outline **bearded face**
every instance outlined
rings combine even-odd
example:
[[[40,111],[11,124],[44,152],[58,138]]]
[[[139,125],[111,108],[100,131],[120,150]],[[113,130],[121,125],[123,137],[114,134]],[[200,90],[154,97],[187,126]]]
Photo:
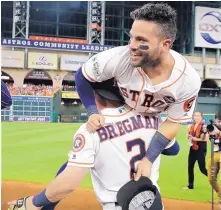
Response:
[[[130,50],[130,62],[133,67],[154,67],[160,64],[161,56],[164,49],[164,45],[163,44],[164,40],[159,34],[159,29],[157,24],[153,22],[149,21],[139,20],[135,20],[132,26],[130,33],[130,42],[129,46]]]

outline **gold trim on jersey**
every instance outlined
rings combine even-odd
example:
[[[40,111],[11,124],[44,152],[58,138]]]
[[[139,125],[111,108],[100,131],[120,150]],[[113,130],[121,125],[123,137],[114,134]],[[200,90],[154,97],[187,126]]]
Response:
[[[141,71],[137,68],[136,68],[142,78],[142,82],[143,82],[141,89],[139,92],[139,95],[138,95],[134,109],[136,109],[137,106],[141,95],[143,91],[145,84],[145,79],[142,73],[143,72],[139,72]]]
[[[84,163],[71,161],[68,161],[68,163],[71,163],[79,165],[89,165],[93,166],[95,164],[93,163]]]
[[[191,120],[192,118],[193,117],[187,118],[176,118],[178,119],[173,118],[168,115],[166,116],[172,120],[177,121],[187,120]]]
[[[161,88],[162,89],[168,88],[169,87],[175,84],[184,74],[186,70],[186,61],[181,55],[181,57],[184,61],[184,68],[181,74],[175,81],[170,84],[166,86]]]
[[[96,80],[95,80],[89,76],[86,70],[86,66],[85,68],[86,64],[83,64],[83,66],[82,71],[84,75],[87,79],[88,80],[91,82],[96,82]]]

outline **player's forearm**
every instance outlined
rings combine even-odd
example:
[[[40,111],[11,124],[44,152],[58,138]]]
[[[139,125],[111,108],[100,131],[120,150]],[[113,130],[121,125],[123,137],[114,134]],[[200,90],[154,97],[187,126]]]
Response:
[[[76,88],[81,100],[81,101],[85,107],[87,111],[88,115],[90,115],[94,113],[98,113],[98,110],[95,101],[94,91],[92,86],[90,82],[84,76],[82,72],[82,68],[80,68],[77,72],[75,76]]]
[[[67,166],[64,171],[60,174],[47,186],[46,191],[46,195],[49,201],[54,202],[56,202],[64,198],[72,192],[80,183],[86,174],[88,170],[87,168],[82,168]]]
[[[181,124],[179,123],[177,123],[167,120],[160,126],[159,131],[162,135],[163,135],[169,140],[173,140],[176,136],[178,133],[181,126]]]
[[[46,196],[50,202],[56,202],[61,200],[70,194],[74,189],[74,188],[71,182],[71,177],[65,174],[60,173],[62,174],[61,175],[56,177],[47,187],[46,190]]]
[[[37,207],[47,206],[48,205],[54,203],[61,200],[70,194],[78,186],[85,176],[88,170],[87,168],[67,167],[66,167],[64,171],[60,174],[47,186],[46,190],[43,191],[37,195],[33,197],[33,204]]]
[[[167,120],[161,125],[160,130],[156,132],[152,139],[148,148],[145,156],[152,164],[156,159],[170,143],[175,137],[177,134],[179,130],[180,126],[180,124],[174,123]]]

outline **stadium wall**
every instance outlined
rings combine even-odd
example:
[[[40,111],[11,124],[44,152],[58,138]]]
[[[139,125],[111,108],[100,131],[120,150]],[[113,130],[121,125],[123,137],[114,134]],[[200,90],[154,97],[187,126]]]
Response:
[[[34,96],[12,96],[13,104],[12,106],[6,109],[2,110],[1,111],[1,119],[2,121],[6,121],[17,122],[15,121],[24,122],[57,122],[57,118],[60,113],[60,109],[61,93],[60,91],[57,91],[54,95],[53,97],[49,97],[41,96],[42,97]]]
[[[14,84],[17,86],[22,86],[24,84],[24,80],[26,76],[30,71],[35,70],[33,69],[22,69],[4,68],[4,66],[1,70],[11,76],[14,81]],[[53,84],[53,88],[61,87],[62,86],[62,82],[65,76],[69,73],[68,71],[64,71],[48,70],[47,72],[50,76],[52,80]]]
[[[208,101],[208,97],[198,97],[196,109],[197,110],[203,113],[209,114],[213,114],[217,112],[217,110],[220,110],[221,104],[221,98],[219,97],[209,97],[209,99]]]

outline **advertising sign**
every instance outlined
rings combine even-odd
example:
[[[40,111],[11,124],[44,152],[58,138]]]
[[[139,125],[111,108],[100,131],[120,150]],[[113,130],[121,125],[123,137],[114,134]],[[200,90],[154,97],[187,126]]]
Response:
[[[76,71],[89,59],[89,55],[84,53],[76,53],[72,55],[69,55],[65,54],[61,55],[60,70],[75,71]]]
[[[6,50],[2,50],[1,53],[1,67],[5,67],[18,68],[24,68],[24,51],[14,51]]]
[[[220,49],[221,49],[221,9],[212,8],[206,7],[201,7],[197,6],[195,9],[195,47],[211,48]]]
[[[57,70],[58,68],[58,58],[57,54],[43,53],[29,52],[28,55],[28,68],[41,69],[46,69]]]
[[[1,38],[1,45],[4,46],[14,47],[29,48],[45,49],[50,50],[55,50],[72,51],[76,51],[96,53],[107,50],[112,48],[113,46],[104,45],[96,44],[77,44],[64,42],[60,42],[56,41],[57,42],[45,41],[31,40],[27,39],[13,38]]]
[[[208,79],[221,79],[221,65],[213,64],[208,64],[206,65],[205,78]]]
[[[201,79],[204,78],[204,65],[201,63],[191,63],[191,64],[195,70],[199,73]]]

